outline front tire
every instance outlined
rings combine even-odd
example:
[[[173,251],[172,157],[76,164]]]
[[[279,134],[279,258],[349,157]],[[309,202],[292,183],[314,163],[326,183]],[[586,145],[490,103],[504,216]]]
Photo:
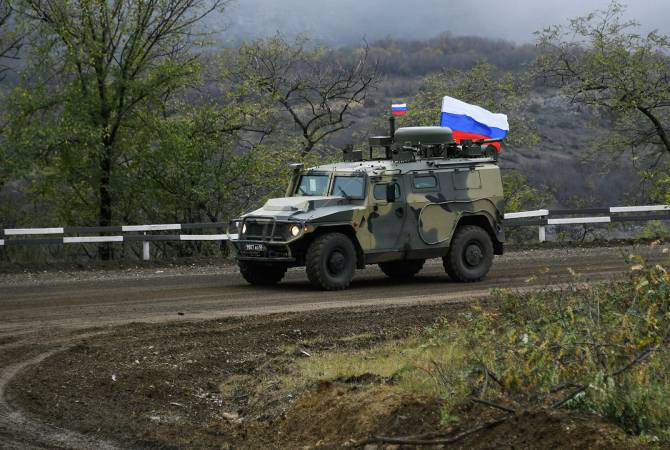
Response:
[[[306,270],[308,278],[314,286],[324,290],[341,290],[348,287],[354,275],[356,259],[356,252],[352,242],[345,234],[334,232],[318,236],[309,246],[306,256]]]
[[[405,260],[379,263],[380,268],[384,274],[393,279],[408,279],[414,277],[422,268],[425,262],[424,258],[417,260]]]
[[[274,285],[280,282],[283,278],[287,270],[286,266],[282,264],[276,264],[247,261],[238,261],[238,266],[241,274],[246,281],[251,284],[265,286]]]
[[[489,271],[493,261],[493,256],[494,252],[492,239],[488,232],[479,226],[467,225],[458,228],[453,237],[447,254],[443,259],[443,265],[450,278],[455,281],[466,282],[471,282],[478,281],[485,277]]]

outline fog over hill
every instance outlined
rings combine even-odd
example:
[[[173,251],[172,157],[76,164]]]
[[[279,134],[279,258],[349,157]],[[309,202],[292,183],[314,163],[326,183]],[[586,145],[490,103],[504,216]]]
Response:
[[[227,25],[227,30],[221,35],[224,42],[233,44],[242,40],[272,35],[278,32],[290,37],[300,33],[305,33],[318,40],[332,44],[347,44],[360,41],[364,37],[370,40],[392,37],[402,39],[423,39],[447,31],[457,35],[474,35],[509,40],[519,43],[532,42],[534,31],[553,24],[565,23],[567,19],[585,14],[596,9],[605,9],[611,0],[515,0],[511,1],[489,0],[244,0],[235,0],[223,16],[219,15],[210,17],[210,26]],[[642,31],[647,32],[655,29],[670,35],[670,0],[628,0],[627,16],[643,24]]]

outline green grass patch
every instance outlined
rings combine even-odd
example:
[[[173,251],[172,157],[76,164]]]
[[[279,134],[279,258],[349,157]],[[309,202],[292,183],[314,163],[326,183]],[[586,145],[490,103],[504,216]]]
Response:
[[[437,345],[431,342],[427,345],[424,334],[422,336],[394,342],[385,343],[370,349],[347,352],[326,352],[315,354],[313,358],[301,360],[297,367],[299,375],[298,379],[300,383],[309,383],[319,380],[342,380],[353,379],[366,375],[372,375],[385,382],[394,384],[404,390],[418,394],[443,397],[447,400],[459,402],[465,397],[466,392],[457,389],[451,392],[445,391],[442,377],[449,377],[451,387],[465,387],[463,380],[457,380],[464,372],[467,359],[462,346],[455,340]],[[442,369],[440,377],[436,371],[437,367]]]

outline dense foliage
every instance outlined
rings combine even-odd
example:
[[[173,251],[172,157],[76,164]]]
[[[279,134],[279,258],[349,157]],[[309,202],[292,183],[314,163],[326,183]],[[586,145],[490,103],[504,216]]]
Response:
[[[15,67],[20,79],[0,91],[3,98],[0,134],[2,164],[0,174],[2,226],[62,224],[75,225],[226,221],[271,194],[279,194],[286,188],[287,162],[300,160],[313,165],[312,150],[322,155],[330,149],[327,138],[351,126],[352,106],[360,104],[378,76],[363,54],[344,65],[321,49],[312,49],[306,40],[290,44],[278,38],[250,43],[213,59],[201,52],[206,37],[195,26],[207,14],[226,5],[224,1],[177,0],[164,2],[104,1],[84,2],[57,0],[42,2],[14,1],[10,10],[28,32],[22,67]],[[267,81],[267,65],[254,64],[261,51],[266,63],[280,63],[273,80]],[[110,246],[102,245],[99,254],[104,260],[112,257]],[[278,89],[289,90],[283,101]],[[3,43],[10,37],[2,28]],[[296,131],[292,125],[304,125],[305,129]]]

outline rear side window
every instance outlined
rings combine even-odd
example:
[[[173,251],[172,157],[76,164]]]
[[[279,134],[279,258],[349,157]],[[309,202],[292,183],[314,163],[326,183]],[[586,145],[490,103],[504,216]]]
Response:
[[[435,176],[431,175],[418,175],[413,178],[413,184],[415,189],[426,190],[433,189],[437,187],[437,180]]]
[[[381,183],[375,185],[373,191],[373,195],[376,200],[386,201],[386,190],[388,183]],[[400,199],[401,195],[400,188],[398,184],[394,182],[395,192],[395,200]]]

